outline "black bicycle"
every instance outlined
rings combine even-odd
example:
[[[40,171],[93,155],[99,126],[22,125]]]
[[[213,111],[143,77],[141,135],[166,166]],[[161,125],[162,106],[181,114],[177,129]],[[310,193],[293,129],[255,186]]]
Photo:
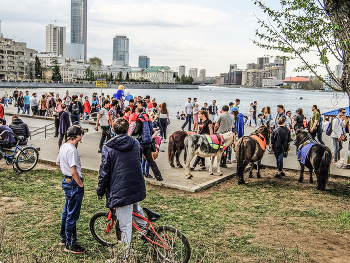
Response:
[[[12,165],[15,172],[19,171],[23,172],[32,170],[36,165],[38,161],[39,156],[39,152],[35,147],[31,146],[24,146],[23,148],[19,146],[19,142],[24,141],[26,137],[15,135],[12,131],[4,130],[0,135],[0,161],[3,157],[5,160],[7,165]],[[16,141],[16,145],[1,145],[1,136],[6,132],[11,133],[14,137]],[[6,152],[12,152],[12,154],[6,154]]]

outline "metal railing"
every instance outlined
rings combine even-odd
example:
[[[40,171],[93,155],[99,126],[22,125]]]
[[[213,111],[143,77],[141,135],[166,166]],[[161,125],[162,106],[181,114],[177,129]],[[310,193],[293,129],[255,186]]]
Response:
[[[51,135],[55,133],[55,125],[56,124],[52,123],[36,129],[35,130],[31,130],[30,135],[30,140],[32,140],[32,137],[36,136],[40,136],[35,139],[45,138],[46,139],[48,135]]]

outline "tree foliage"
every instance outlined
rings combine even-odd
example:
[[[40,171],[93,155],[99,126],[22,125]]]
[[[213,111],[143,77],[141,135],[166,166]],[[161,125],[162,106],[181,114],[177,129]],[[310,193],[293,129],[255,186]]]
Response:
[[[123,76],[122,71],[119,71],[117,76],[116,81],[121,82],[123,81]]]
[[[41,81],[42,77],[42,68],[41,63],[38,57],[36,55],[35,60],[35,79],[40,79]]]
[[[129,81],[129,72],[127,72],[125,80],[128,81]]]
[[[97,57],[92,57],[94,58],[89,58],[89,65],[93,68],[101,68],[102,64],[102,60],[101,59]]]
[[[96,77],[94,72],[92,68],[90,67],[92,66],[88,66],[85,71],[85,79],[89,81],[95,81],[96,79]]]
[[[62,81],[62,77],[60,72],[60,68],[59,67],[57,58],[54,58],[53,61],[52,78],[53,81]]]
[[[258,22],[261,28],[256,31],[256,36],[261,40],[253,40],[255,44],[264,49],[278,51],[285,54],[281,57],[287,60],[296,59],[300,59],[302,64],[294,70],[298,72],[307,70],[311,72],[315,75],[324,83],[329,86],[329,83],[321,76],[320,69],[326,69],[327,73],[333,80],[336,86],[330,87],[336,90],[341,90],[341,84],[334,74],[330,64],[330,56],[341,62],[343,61],[342,45],[337,37],[336,32],[340,28],[332,22],[323,5],[319,0],[280,0],[281,9],[275,11],[259,0],[253,0],[254,4],[260,7],[263,11],[269,17],[266,21],[258,18]],[[309,54],[318,56],[318,63],[311,63],[308,59]]]
[[[192,84],[194,81],[193,77],[189,76],[182,75],[180,81],[182,84]]]

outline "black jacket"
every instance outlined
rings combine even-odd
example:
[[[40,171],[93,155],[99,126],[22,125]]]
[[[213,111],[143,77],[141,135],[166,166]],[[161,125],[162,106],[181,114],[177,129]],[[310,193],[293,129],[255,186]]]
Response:
[[[79,107],[79,114],[83,114],[84,112],[84,108],[81,102],[77,101],[75,101],[71,103],[68,108],[69,111],[72,115],[72,107],[73,103],[77,103]]]
[[[9,126],[12,130],[17,136],[24,136],[27,140],[23,141],[24,142],[19,142],[20,145],[26,145],[27,143],[27,141],[30,136],[29,126],[20,119],[14,119],[10,125]]]
[[[273,151],[278,152],[285,152],[288,150],[289,146],[289,142],[292,141],[291,136],[289,129],[284,126],[279,126],[278,128],[274,129],[271,135],[271,142],[273,146]]]
[[[108,141],[106,145],[102,149],[102,161],[99,172],[97,194],[99,196],[106,194],[106,207],[111,208],[126,206],[144,200],[146,197],[146,191],[145,182],[141,167],[141,150],[140,143],[135,139],[126,134],[122,134]]]

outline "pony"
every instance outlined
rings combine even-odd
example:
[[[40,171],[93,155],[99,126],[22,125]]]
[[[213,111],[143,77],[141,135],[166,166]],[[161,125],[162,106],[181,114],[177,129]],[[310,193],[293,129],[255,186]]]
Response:
[[[183,168],[179,160],[181,153],[184,148],[184,141],[185,139],[188,135],[188,133],[184,131],[176,131],[169,137],[168,146],[168,160],[171,167],[175,167],[174,162],[174,158],[176,155],[176,159],[177,167],[182,168]]]
[[[330,171],[330,167],[332,158],[331,150],[326,146],[317,143],[311,147],[305,159],[305,164],[298,160],[301,168],[300,175],[298,182],[301,183],[303,182],[303,175],[305,166],[309,169],[310,177],[309,183],[313,183],[313,179],[312,175],[313,171],[315,172],[317,181],[317,190],[325,190],[329,175]],[[294,143],[297,149],[297,155],[300,148],[310,143],[314,142],[312,139],[311,134],[307,131],[300,129],[296,131],[296,138]]]
[[[250,169],[249,178],[253,178],[252,170],[253,171],[254,162],[257,162],[257,178],[261,178],[260,171],[260,164],[265,152],[266,147],[269,143],[270,137],[270,132],[267,126],[262,125],[254,133],[249,136],[244,136],[238,140],[238,141],[235,145],[235,150],[237,157],[237,168],[238,184],[245,184],[244,177],[244,171],[249,162],[251,166]],[[259,141],[262,143],[260,145]]]
[[[211,160],[209,170],[209,175],[213,175],[212,169],[214,161],[216,155],[217,157],[217,171],[218,175],[222,175],[220,168],[220,163],[221,159],[224,149],[220,149],[216,150],[211,147],[205,135],[194,134],[185,138],[184,144],[185,154],[184,152],[185,168],[185,174],[189,180],[193,177],[190,171],[190,165],[191,161],[195,155],[202,157],[212,157]],[[229,132],[222,135],[225,143],[225,147],[231,146],[234,142],[235,138],[235,134],[233,132]],[[221,137],[219,136],[219,142],[220,144]]]

